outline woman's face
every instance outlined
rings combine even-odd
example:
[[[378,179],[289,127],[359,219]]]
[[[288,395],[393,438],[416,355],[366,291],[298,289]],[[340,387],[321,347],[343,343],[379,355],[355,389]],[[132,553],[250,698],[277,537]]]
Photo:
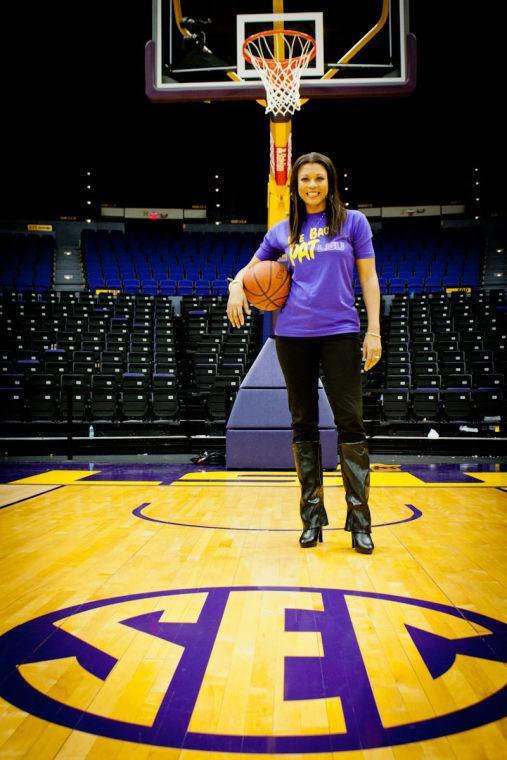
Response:
[[[300,197],[305,204],[307,213],[317,213],[325,210],[326,206],[326,199],[329,189],[327,171],[323,165],[318,163],[307,163],[300,166],[298,172],[298,193]]]

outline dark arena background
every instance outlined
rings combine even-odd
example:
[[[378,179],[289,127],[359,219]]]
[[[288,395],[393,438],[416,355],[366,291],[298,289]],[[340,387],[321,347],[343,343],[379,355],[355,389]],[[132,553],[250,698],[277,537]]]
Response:
[[[121,758],[186,760],[254,757],[496,760],[507,756],[506,637],[506,284],[507,214],[502,24],[496,6],[387,0],[316,4],[287,0],[209,4],[192,0],[77,2],[10,6],[5,22],[0,227],[0,578],[0,758]],[[319,91],[319,77],[302,79],[302,103],[286,135],[286,157],[318,150],[334,161],[344,204],[365,214],[371,227],[381,296],[382,359],[362,377],[363,411],[370,455],[369,492],[375,550],[369,556],[354,550],[344,526],[347,488],[324,372],[318,389],[323,468],[320,485],[329,517],[322,541],[304,551],[298,544],[301,475],[295,468],[287,391],[274,346],[275,313],[253,308],[240,328],[227,319],[228,281],[251,260],[271,223],[276,142],[288,121],[265,116],[262,90],[248,89],[236,73],[236,16],[292,12],[326,49],[325,71],[386,13],[389,17],[371,46],[342,62],[333,90]],[[363,338],[368,319],[357,270],[352,284]],[[217,82],[237,95],[216,96]]]

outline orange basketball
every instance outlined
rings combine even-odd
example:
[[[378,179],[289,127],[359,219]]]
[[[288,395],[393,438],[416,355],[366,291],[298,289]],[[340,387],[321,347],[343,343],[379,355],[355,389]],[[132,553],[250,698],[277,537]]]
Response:
[[[262,261],[255,264],[247,270],[243,278],[243,284],[244,292],[249,303],[262,310],[269,311],[279,309],[285,304],[290,290],[291,278],[287,267],[277,261]]]

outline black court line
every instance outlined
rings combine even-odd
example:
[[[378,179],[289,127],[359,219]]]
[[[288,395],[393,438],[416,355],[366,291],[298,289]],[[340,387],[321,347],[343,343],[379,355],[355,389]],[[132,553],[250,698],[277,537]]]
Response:
[[[31,500],[38,497],[62,488],[66,486],[63,485],[55,485],[42,492],[37,493],[9,503],[0,506],[0,510],[23,502]],[[1,484],[4,485],[19,485],[17,486],[26,485],[30,485],[31,484]],[[49,485],[47,484],[36,484],[39,485]]]

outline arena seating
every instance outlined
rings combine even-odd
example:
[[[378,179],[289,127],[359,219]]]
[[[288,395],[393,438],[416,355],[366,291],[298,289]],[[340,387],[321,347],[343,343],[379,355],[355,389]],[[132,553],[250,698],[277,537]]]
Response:
[[[225,420],[240,382],[260,348],[259,312],[253,312],[242,329],[231,331],[226,314],[226,299],[220,296],[185,296],[181,302],[181,316],[176,316],[168,296],[141,294],[120,294],[64,293],[5,290],[0,305],[0,327],[3,336],[0,363],[3,420],[28,421],[66,421],[69,416],[78,421],[147,421],[176,420],[192,411],[203,419]]]
[[[179,318],[168,296],[140,294],[57,294],[53,292],[4,291],[0,312],[0,326],[3,338],[0,362],[3,420],[66,420],[69,412],[75,420],[177,420],[192,414],[210,419],[225,420],[239,384],[260,348],[260,316],[256,311],[241,330],[231,330],[225,311],[225,299],[220,296],[183,296]],[[383,297],[383,356],[381,362],[364,376],[365,415],[377,420],[466,421],[504,414],[503,384],[507,369],[504,291],[479,291],[472,292],[397,294]],[[359,295],[356,301],[363,331],[367,320],[365,305]]]
[[[412,229],[393,224],[375,233],[374,238],[377,271],[382,292],[392,294],[408,291],[412,293],[439,291],[443,286],[448,287],[466,286],[475,287],[479,285],[483,245],[483,234],[479,229],[458,228],[438,229],[429,227],[425,229],[420,227]],[[356,280],[356,293],[360,292],[360,283]]]
[[[0,287],[13,288],[19,290],[30,289],[47,289],[51,287],[54,249],[54,241],[52,237],[33,234],[15,233],[0,233]]]
[[[242,330],[232,329],[226,315],[227,281],[251,256],[262,237],[256,233],[175,234],[144,229],[127,232],[85,230],[81,237],[89,290],[78,294],[50,292],[52,239],[31,235],[0,235],[3,257],[0,327],[2,334],[0,364],[3,419],[21,422],[65,421],[69,416],[78,421],[163,423],[202,419],[224,424],[242,379],[261,347],[261,316],[255,309]],[[464,422],[505,415],[503,389],[506,371],[505,346],[507,335],[503,290],[480,290],[482,233],[471,228],[401,234],[394,226],[374,235],[381,284],[383,352],[382,361],[363,377],[364,419],[380,423]],[[363,331],[368,318],[357,281],[356,300]],[[95,294],[98,288],[120,291]],[[468,289],[446,292],[449,287]]]
[[[147,294],[182,295],[227,294],[227,277],[233,276],[253,255],[262,237],[259,233],[198,233],[169,235],[163,232],[145,230],[125,233],[85,230],[82,236],[82,246],[89,287],[118,289],[128,293],[142,292]],[[395,229],[377,232],[374,239],[379,279],[382,294],[438,292],[444,285],[478,287],[480,280],[482,240],[480,231],[467,229],[432,230],[417,234],[409,231],[399,232]],[[361,294],[360,284],[356,278],[354,285],[356,293]]]
[[[227,277],[231,277],[252,256],[260,241],[262,235],[255,233],[221,234],[172,234],[145,231],[122,233],[118,231],[109,232],[85,230],[82,236],[82,248],[87,274],[88,284],[91,289],[106,288],[119,289],[127,293],[143,292],[148,294],[185,295],[227,294]]]
[[[481,420],[487,416],[505,417],[503,390],[504,378],[507,373],[507,360],[505,351],[507,343],[504,290],[466,291],[397,294],[384,297],[384,314],[382,322],[383,354],[381,361],[365,376],[365,388],[371,394],[378,394],[378,408],[383,419],[424,421],[428,420],[459,421]],[[358,296],[357,303],[363,329],[366,329],[367,315],[362,299]]]

